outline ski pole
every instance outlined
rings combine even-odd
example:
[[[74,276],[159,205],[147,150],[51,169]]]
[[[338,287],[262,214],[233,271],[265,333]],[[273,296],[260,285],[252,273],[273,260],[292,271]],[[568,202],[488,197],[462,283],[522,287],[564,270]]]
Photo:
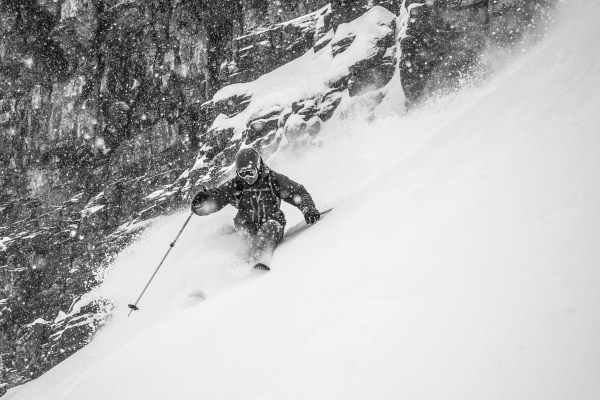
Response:
[[[155,270],[147,283],[138,297],[134,304],[128,304],[128,307],[131,309],[128,316],[135,310],[139,310],[137,305],[149,286],[152,281],[159,270],[180,236],[193,215],[193,212],[190,214],[172,243],[171,242],[169,248],[156,269]]]

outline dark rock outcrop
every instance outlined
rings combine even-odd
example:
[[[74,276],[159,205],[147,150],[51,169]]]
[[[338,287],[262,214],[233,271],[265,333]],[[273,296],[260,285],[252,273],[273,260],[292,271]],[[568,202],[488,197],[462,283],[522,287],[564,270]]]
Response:
[[[542,37],[545,32],[543,28],[551,19],[554,0],[500,0],[496,1],[484,0],[441,0],[430,2],[407,0],[403,4],[410,16],[407,23],[406,35],[401,39],[401,52],[400,73],[408,108],[417,105],[430,95],[456,90],[466,80],[476,74],[485,74],[485,66],[480,61],[481,54],[489,48],[500,47],[508,52],[519,44],[525,36],[535,39]]]
[[[331,7],[326,6],[314,12],[288,22],[282,22],[266,27],[261,27],[235,39],[234,43],[235,51],[234,59],[224,65],[230,83],[238,83],[251,81],[302,55],[312,48],[320,33],[318,27],[323,31],[327,21],[331,20]]]

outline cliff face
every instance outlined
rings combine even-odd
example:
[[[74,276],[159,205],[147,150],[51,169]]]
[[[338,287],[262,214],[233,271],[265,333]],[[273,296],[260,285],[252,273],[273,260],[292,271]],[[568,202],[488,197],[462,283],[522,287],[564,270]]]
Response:
[[[273,9],[271,2],[247,1],[234,2],[144,1],[67,0],[63,1],[4,1],[0,6],[0,175],[2,190],[0,194],[0,345],[2,382],[13,385],[35,377],[82,346],[96,328],[98,306],[91,306],[70,317],[75,301],[97,283],[96,272],[137,230],[121,228],[130,222],[144,220],[177,205],[173,196],[149,197],[155,189],[174,181],[192,160],[212,120],[199,107],[231,79],[229,69],[240,72],[237,37],[263,29],[275,19],[299,17],[308,9],[318,9],[321,3],[282,1],[280,9]],[[290,30],[303,32],[307,43],[295,45],[296,55],[310,47],[316,20],[310,20],[299,26],[288,24]],[[273,70],[285,60],[271,59],[268,67]]]
[[[214,184],[223,178],[239,146],[250,145],[270,153],[282,145],[313,138],[335,113],[347,113],[350,101],[338,109],[344,98],[359,98],[372,112],[384,97],[398,65],[407,105],[411,107],[441,88],[459,87],[462,78],[480,67],[479,57],[490,44],[511,47],[529,27],[541,21],[548,2],[519,2],[443,1],[419,3],[408,1],[325,0],[283,1],[249,0],[204,3],[182,0],[65,0],[61,1],[7,0],[0,4],[0,213],[0,390],[33,379],[84,345],[110,312],[110,304],[90,303],[81,308],[78,299],[98,283],[100,270],[151,218],[183,205],[198,183]],[[255,80],[314,49],[314,54],[328,53],[342,69],[329,72],[315,93],[288,98],[289,102],[249,107],[251,100],[261,98]],[[360,17],[372,34],[366,40],[348,22]]]

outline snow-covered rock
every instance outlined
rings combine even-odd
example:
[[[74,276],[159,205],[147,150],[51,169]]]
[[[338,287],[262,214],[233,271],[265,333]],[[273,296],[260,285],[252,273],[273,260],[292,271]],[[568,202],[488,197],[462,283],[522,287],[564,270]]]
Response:
[[[300,142],[316,135],[333,115],[344,97],[355,96],[377,91],[390,82],[396,68],[395,49],[396,15],[377,5],[355,20],[338,26],[334,34],[333,30],[322,36],[331,38],[326,45],[308,52],[300,57],[251,82],[231,85],[216,93],[214,99],[202,106],[213,109],[218,114],[204,139],[205,144],[197,157],[203,161],[192,168],[186,178],[191,180],[192,184],[219,181],[223,176],[204,168],[212,160],[225,172],[231,170],[223,167],[230,165],[237,150],[244,145],[251,145],[272,154],[279,144]],[[383,96],[375,96],[380,102]]]
[[[25,325],[26,327],[31,328],[39,324],[44,325],[48,325],[52,323],[41,318],[36,319],[36,320],[29,324]]]

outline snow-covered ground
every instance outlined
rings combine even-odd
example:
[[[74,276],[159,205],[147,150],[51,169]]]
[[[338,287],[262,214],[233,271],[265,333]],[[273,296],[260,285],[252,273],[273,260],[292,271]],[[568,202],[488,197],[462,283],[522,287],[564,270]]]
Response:
[[[485,88],[465,92],[444,108],[424,110],[411,116],[382,118],[370,126],[329,125],[321,146],[300,154],[276,154],[268,161],[275,169],[305,184],[319,205],[337,206],[325,220],[282,245],[275,254],[271,273],[254,276],[235,262],[243,243],[227,230],[234,212],[231,208],[209,217],[194,217],[139,306],[141,310],[128,317],[126,304],[133,301],[186,218],[186,212],[157,221],[140,240],[122,254],[99,292],[114,299],[118,307],[112,320],[88,346],[36,380],[8,392],[9,400],[50,399],[412,399],[600,399],[600,68],[598,3],[569,2],[550,37],[512,64]],[[291,225],[302,217],[295,209],[285,208]]]

